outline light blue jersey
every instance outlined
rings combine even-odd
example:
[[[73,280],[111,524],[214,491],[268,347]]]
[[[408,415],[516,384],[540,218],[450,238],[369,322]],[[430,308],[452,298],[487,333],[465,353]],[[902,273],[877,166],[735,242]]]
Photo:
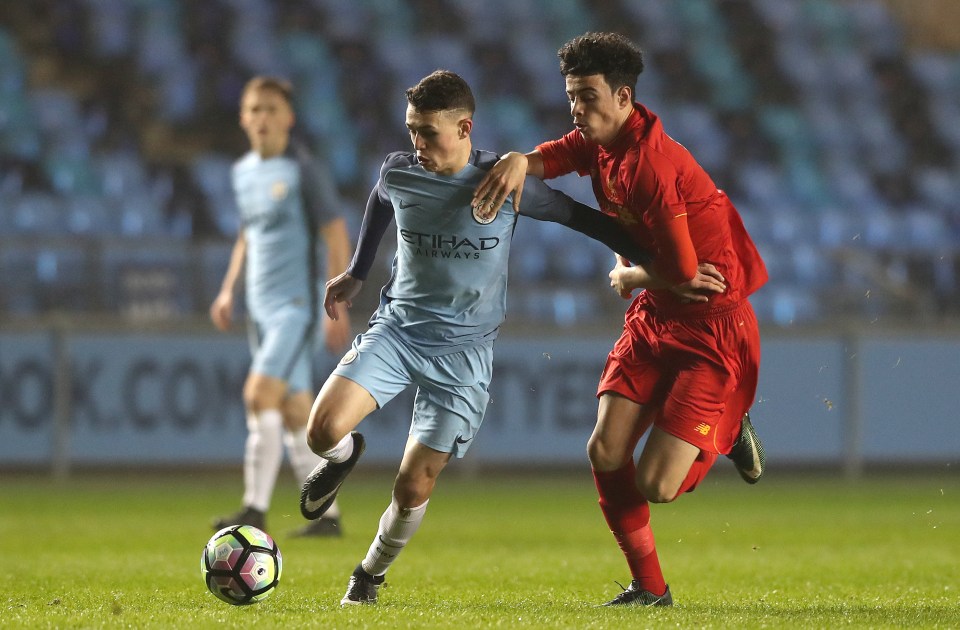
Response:
[[[266,159],[251,151],[236,162],[232,170],[232,183],[247,244],[246,267],[246,300],[248,309],[255,319],[264,320],[283,308],[302,308],[316,316],[318,305],[319,261],[317,247],[318,226],[339,217],[339,203],[333,182],[324,170],[320,169],[305,150],[292,146],[282,155]]]
[[[508,256],[517,216],[512,207],[505,206],[491,223],[483,224],[474,218],[470,203],[474,189],[486,172],[471,161],[456,175],[444,176],[427,171],[406,156],[398,155],[383,168],[379,189],[392,205],[397,226],[397,252],[390,281],[381,292],[381,305],[371,321],[384,323],[399,330],[426,355],[448,354],[483,341],[493,341],[505,316]]]
[[[383,231],[391,218],[396,219],[398,247],[390,280],[382,290],[380,306],[370,323],[382,323],[399,331],[411,344],[425,354],[436,356],[460,351],[470,346],[494,340],[505,317],[510,246],[518,217],[509,196],[494,219],[487,224],[477,219],[470,204],[474,189],[498,157],[492,153],[474,150],[466,166],[455,175],[440,175],[425,170],[411,153],[401,152],[389,154],[381,170],[381,176],[368,204],[358,249],[348,272],[364,280]],[[539,219],[556,221],[628,249],[632,247],[626,234],[603,216],[533,178],[527,178],[520,213]]]
[[[321,267],[317,240],[319,226],[339,217],[339,203],[332,180],[302,148],[292,147],[281,156],[265,159],[251,151],[235,163],[232,170],[232,183],[240,213],[246,244],[246,303],[250,315],[249,340],[253,357],[251,372],[279,379],[287,383],[291,392],[310,391],[314,388],[312,366],[320,297],[319,286]]]

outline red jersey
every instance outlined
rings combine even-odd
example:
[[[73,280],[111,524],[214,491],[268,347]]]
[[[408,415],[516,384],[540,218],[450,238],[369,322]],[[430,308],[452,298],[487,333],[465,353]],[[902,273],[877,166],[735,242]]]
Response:
[[[712,263],[725,278],[727,289],[723,294],[711,296],[708,303],[682,303],[677,295],[668,290],[647,290],[648,299],[661,312],[693,315],[740,302],[767,282],[766,269],[734,206],[687,150],[665,133],[658,117],[636,102],[634,108],[614,142],[608,148],[588,141],[575,129],[559,140],[542,143],[536,148],[543,160],[544,178],[549,179],[575,171],[582,176],[589,174],[601,211],[618,219],[637,241],[654,255],[654,269],[672,283],[678,284],[694,278],[699,262]]]

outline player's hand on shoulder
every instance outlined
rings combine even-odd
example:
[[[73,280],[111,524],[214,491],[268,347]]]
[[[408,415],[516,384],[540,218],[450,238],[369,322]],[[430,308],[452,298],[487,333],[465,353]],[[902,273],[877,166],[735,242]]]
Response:
[[[228,331],[232,323],[233,297],[231,292],[221,291],[215,299],[210,308],[210,317],[216,328],[221,331]]]
[[[471,205],[481,217],[487,218],[496,214],[509,194],[513,193],[513,206],[515,211],[519,212],[523,187],[527,171],[528,159],[523,153],[511,152],[506,154],[489,170],[475,190]]]
[[[339,314],[337,304],[344,303],[348,308],[352,306],[352,300],[359,292],[364,281],[355,278],[346,272],[344,272],[326,282],[324,301],[324,307],[330,319],[335,320],[339,320]]]

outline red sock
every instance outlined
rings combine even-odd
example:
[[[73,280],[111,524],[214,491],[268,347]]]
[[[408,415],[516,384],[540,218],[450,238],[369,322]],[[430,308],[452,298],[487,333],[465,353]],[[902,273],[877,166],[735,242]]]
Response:
[[[626,465],[617,470],[609,472],[593,471],[594,476],[599,495],[599,504],[610,528],[627,561],[633,579],[638,581],[643,589],[657,595],[663,594],[666,588],[655,546],[654,538],[650,525],[650,515],[649,504],[636,488],[635,473],[635,464],[631,458]]]
[[[716,460],[717,454],[708,452],[701,450],[695,461],[691,466],[686,477],[678,489],[677,496],[686,492],[692,492],[705,477]]]

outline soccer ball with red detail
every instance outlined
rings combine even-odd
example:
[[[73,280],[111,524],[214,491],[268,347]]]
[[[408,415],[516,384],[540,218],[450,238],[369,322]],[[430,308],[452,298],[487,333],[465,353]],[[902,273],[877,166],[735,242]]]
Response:
[[[244,605],[258,602],[268,597],[278,585],[282,569],[282,558],[279,548],[269,535],[258,528],[248,525],[233,525],[217,532],[205,545],[201,559],[201,574],[208,589],[222,601],[235,605]]]

